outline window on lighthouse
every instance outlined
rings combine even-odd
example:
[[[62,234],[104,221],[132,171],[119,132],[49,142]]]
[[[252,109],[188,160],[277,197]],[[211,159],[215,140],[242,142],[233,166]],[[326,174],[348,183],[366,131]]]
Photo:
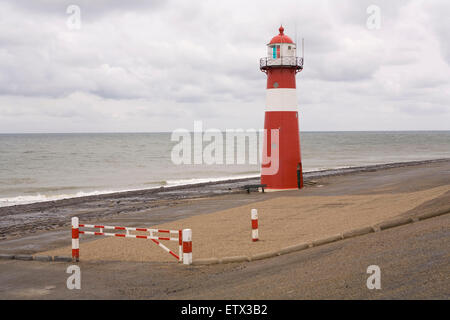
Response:
[[[280,58],[280,47],[279,45],[275,45],[273,46],[272,47],[272,58],[275,59]]]

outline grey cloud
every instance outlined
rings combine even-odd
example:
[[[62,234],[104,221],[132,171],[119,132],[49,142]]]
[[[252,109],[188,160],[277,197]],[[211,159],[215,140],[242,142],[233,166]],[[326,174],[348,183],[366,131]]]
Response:
[[[449,66],[450,64],[450,44],[448,40],[450,37],[450,21],[449,17],[450,11],[450,3],[447,1],[431,1],[425,5],[429,11],[429,22],[431,26],[435,32],[441,50],[441,54]]]
[[[305,70],[297,76],[299,102],[302,109],[314,119],[319,117],[315,110],[338,110],[351,115],[361,102],[369,101],[365,107],[367,127],[381,108],[389,108],[394,119],[405,113],[416,115],[427,108],[437,113],[449,107],[450,97],[442,93],[449,90],[449,70],[448,23],[445,14],[448,7],[443,1],[433,5],[412,0],[396,2],[377,1],[382,10],[382,29],[374,31],[366,29],[367,7],[372,1],[281,1],[275,8],[270,1],[228,2],[146,1],[70,1],[82,8],[82,28],[78,31],[67,30],[65,9],[69,1],[30,1],[21,0],[0,3],[0,19],[4,27],[0,31],[0,131],[7,127],[2,118],[18,123],[29,116],[59,119],[85,119],[87,131],[99,123],[99,130],[113,126],[135,130],[138,124],[153,123],[153,127],[168,128],[169,123],[177,126],[196,117],[208,118],[214,124],[240,123],[259,128],[263,117],[266,77],[259,69],[259,58],[266,56],[266,45],[277,32],[280,22],[285,26],[285,32],[294,39],[305,38]],[[357,124],[349,118],[349,127],[365,126],[359,117]],[[57,128],[60,124],[49,120],[45,126]],[[410,101],[410,97],[416,97],[418,105]]]
[[[9,2],[20,9],[34,13],[38,12],[45,15],[65,15],[67,7],[70,5],[76,5],[80,7],[82,11],[82,15],[90,20],[96,18],[100,15],[118,11],[125,12],[144,10],[157,10],[163,7],[171,1],[165,0],[129,0],[125,1],[117,0],[97,0],[93,1],[89,0],[35,0],[31,1],[27,0],[16,0]]]

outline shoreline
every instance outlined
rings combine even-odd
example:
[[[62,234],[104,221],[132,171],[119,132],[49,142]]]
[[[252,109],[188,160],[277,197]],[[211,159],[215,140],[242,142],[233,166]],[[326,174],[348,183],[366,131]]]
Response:
[[[36,235],[47,232],[60,230],[70,225],[70,218],[74,216],[83,217],[83,221],[96,221],[108,219],[127,219],[133,216],[142,218],[145,223],[164,222],[179,219],[184,214],[172,209],[177,206],[184,206],[196,200],[204,199],[216,202],[213,198],[217,196],[237,197],[241,200],[229,202],[233,205],[245,201],[254,201],[262,197],[269,197],[268,193],[259,193],[255,192],[248,196],[242,186],[259,183],[259,177],[255,178],[233,179],[222,181],[218,181],[179,186],[114,193],[44,202],[4,207],[0,207],[0,241],[16,239],[28,235]],[[435,165],[450,163],[450,159],[435,159],[430,160],[403,162],[309,172],[304,174],[305,188],[301,195],[328,183],[328,178],[340,176],[354,177],[359,173],[365,173],[382,172],[389,169]],[[270,197],[284,196],[286,193],[272,192]],[[168,210],[163,215],[155,214],[159,209]],[[342,186],[337,190],[346,190]],[[357,186],[350,186],[351,190]],[[295,194],[299,194],[294,190]]]
[[[116,199],[166,192],[180,191],[188,189],[193,189],[203,187],[219,185],[238,184],[242,182],[252,182],[259,179],[259,175],[253,177],[239,178],[235,178],[204,182],[183,184],[179,185],[154,187],[145,189],[138,189],[126,191],[109,192],[91,195],[72,197],[55,200],[33,202],[31,203],[11,205],[0,207],[0,217],[5,209],[21,208],[26,210],[28,206],[43,205],[56,205],[61,204],[68,205],[72,205],[78,202],[82,202],[94,200],[101,200]],[[450,158],[442,158],[438,159],[434,159],[411,161],[387,163],[363,166],[349,167],[304,172],[303,176],[306,179],[318,177],[323,177],[350,174],[360,172],[370,172],[374,170],[383,170],[392,168],[405,167],[425,164],[430,163],[449,162]],[[221,179],[219,178],[211,178],[214,179]]]
[[[305,189],[264,193],[258,192],[247,193],[241,186],[249,183],[249,179],[242,179],[238,182],[234,181],[206,183],[194,186],[181,186],[148,192],[144,191],[117,194],[113,197],[106,195],[81,199],[81,198],[52,202],[0,208],[0,253],[29,254],[54,249],[69,244],[71,239],[67,235],[71,217],[76,216],[85,223],[101,223],[105,225],[117,225],[131,227],[151,227],[191,217],[239,207],[262,201],[283,197],[298,199],[313,196],[325,197],[366,195],[398,194],[415,192],[449,184],[450,159],[438,159],[440,160],[420,161],[379,165],[313,172],[305,174]],[[447,204],[443,203],[431,204],[440,207]],[[424,204],[427,211],[429,206]]]

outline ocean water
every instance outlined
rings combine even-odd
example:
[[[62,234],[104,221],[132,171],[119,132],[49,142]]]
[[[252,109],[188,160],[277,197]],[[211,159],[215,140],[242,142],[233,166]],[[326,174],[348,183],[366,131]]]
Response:
[[[114,192],[237,178],[258,176],[260,164],[254,163],[236,164],[174,164],[171,157],[172,149],[179,142],[171,140],[171,133],[87,133],[85,134],[0,134],[0,206],[5,206],[74,197]],[[427,132],[301,132],[302,163],[305,171],[311,171],[398,162],[444,158],[450,158],[450,131],[431,131]],[[242,145],[238,141],[234,149]],[[247,142],[247,157],[249,147]]]

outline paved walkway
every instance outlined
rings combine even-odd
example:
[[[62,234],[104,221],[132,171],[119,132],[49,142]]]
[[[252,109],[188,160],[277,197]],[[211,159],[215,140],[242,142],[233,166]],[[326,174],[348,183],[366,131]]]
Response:
[[[82,281],[82,290],[67,290],[66,284],[68,264],[13,261],[0,261],[0,299],[273,299],[450,299],[450,214],[392,229],[270,259],[248,263],[180,268],[179,266],[161,263],[81,263]],[[367,266],[376,264],[381,268],[381,290],[367,290]]]

